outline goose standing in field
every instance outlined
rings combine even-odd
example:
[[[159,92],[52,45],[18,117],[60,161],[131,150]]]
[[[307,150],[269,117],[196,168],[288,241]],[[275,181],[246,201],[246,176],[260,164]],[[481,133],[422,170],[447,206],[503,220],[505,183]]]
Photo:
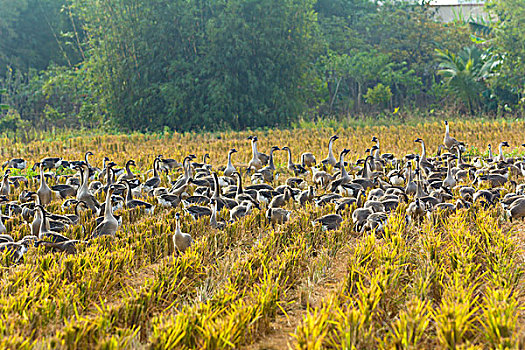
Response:
[[[232,148],[228,153],[228,160],[227,165],[224,171],[224,176],[232,177],[235,172],[236,172],[236,168],[234,166],[232,162],[232,154],[237,152],[238,151],[234,148]]]
[[[297,201],[299,202],[301,206],[304,206],[306,203],[311,202],[312,202],[315,196],[314,187],[312,186],[308,186],[310,187],[306,190],[301,192],[299,196]]]
[[[269,159],[269,156],[263,153],[258,152],[257,148],[257,144],[258,138],[255,136],[249,136],[248,139],[251,140],[252,150],[252,158],[248,165],[248,169],[253,169],[258,170],[268,163]]]
[[[240,203],[244,201],[249,201],[253,202],[254,201],[253,197],[246,193],[244,193],[243,187],[241,174],[239,172],[235,172],[235,176],[236,175],[238,179],[236,192],[235,196],[235,200],[239,203]]]
[[[315,227],[317,225],[321,225],[323,231],[331,230],[335,230],[339,228],[343,220],[342,216],[338,214],[328,214],[314,220],[312,223]]]
[[[310,152],[306,152],[301,154],[301,166],[304,168],[311,168],[315,166],[316,164],[316,160],[315,156],[311,153]]]
[[[350,152],[350,150],[348,149],[343,149],[340,154],[340,160],[339,162],[341,171],[340,176],[339,178],[332,182],[331,186],[331,191],[334,192],[336,191],[338,187],[343,185],[351,181],[352,179],[349,174],[348,174],[344,165],[344,156]]]
[[[143,187],[146,193],[154,189],[160,185],[161,181],[158,171],[158,165],[159,159],[157,156],[154,160],[153,165],[153,176],[144,182]]]
[[[269,208],[278,208],[286,205],[289,200],[293,198],[292,191],[291,187],[287,186],[286,186],[283,193],[275,196],[272,199],[269,205]]]
[[[60,167],[64,162],[62,158],[56,157],[46,157],[41,160],[40,163],[36,163],[33,167],[35,171],[36,167],[37,166],[41,166],[46,170],[51,170]]]
[[[338,139],[338,135],[334,135],[330,137],[328,147],[328,154],[326,159],[322,160],[322,164],[327,165],[335,166],[337,163],[337,161],[333,153],[333,142]]]
[[[150,203],[143,201],[135,199],[133,199],[130,183],[124,179],[124,183],[126,187],[126,197],[125,204],[128,209],[131,209],[139,207],[143,207],[146,213],[149,214],[153,214],[155,207],[155,206]]]
[[[274,152],[280,150],[280,148],[276,146],[273,146],[270,151],[268,165],[264,167],[255,173],[252,177],[252,183],[254,184],[258,182],[257,180],[262,178],[262,182],[272,182],[274,179],[274,173],[276,169],[275,165],[274,164],[274,158],[273,156]],[[259,183],[261,182],[260,180]]]
[[[503,147],[510,147],[507,141],[504,141],[499,144],[499,154],[494,160],[497,162],[505,162],[506,160],[505,156],[503,152]]]
[[[283,224],[287,222],[289,220],[291,213],[289,210],[287,210],[280,208],[268,208],[266,212],[266,217],[269,223],[273,225],[278,224]]]
[[[287,167],[289,170],[294,172],[295,176],[306,173],[306,170],[302,165],[293,163],[291,149],[287,146],[281,148],[286,151],[287,151],[288,155],[288,160]]]
[[[183,233],[181,230],[180,223],[180,213],[176,213],[175,215],[176,223],[175,233],[173,235],[172,240],[173,238],[173,243],[175,248],[178,252],[183,253],[193,244],[193,240],[191,236],[187,233]]]
[[[131,166],[136,166],[136,165],[135,161],[131,159],[132,160],[128,160],[125,165],[125,173],[124,173],[119,176],[117,181],[124,180],[130,181],[135,179],[136,177],[131,170]]]
[[[451,167],[451,160],[453,159],[457,159],[457,157],[453,155],[447,157],[447,173],[446,177],[443,181],[442,186],[446,187],[451,189],[456,186],[457,182],[453,175],[452,176]]]
[[[7,169],[4,174],[2,178],[2,182],[0,188],[0,195],[5,196],[9,196],[10,192],[10,188],[9,179],[10,171],[11,170]]]
[[[218,201],[216,199],[212,198],[210,202],[212,210],[212,213],[210,217],[210,226],[216,229],[222,230],[226,225],[226,222],[217,220],[218,205]]]
[[[447,120],[444,121],[444,122],[446,130],[445,131],[445,135],[443,141],[443,143],[447,149],[451,150],[454,147],[463,147],[463,143],[459,142],[454,138],[450,136],[449,129],[449,124]]]
[[[14,158],[10,160],[3,163],[2,168],[3,169],[8,168],[12,168],[22,170],[26,168],[27,164],[27,163],[24,159],[20,158]]]
[[[158,162],[158,167],[160,171],[164,171],[167,173],[176,168],[178,168],[182,166],[179,162],[174,159],[170,158],[163,158],[163,155],[158,155],[159,163]],[[131,172],[128,172],[128,176],[129,174]],[[133,165],[135,165],[134,163],[133,161]]]
[[[252,201],[243,201],[243,202],[234,208],[230,211],[230,219],[233,220],[238,220],[245,216],[249,215],[252,209],[253,203]]]
[[[52,198],[52,191],[47,184],[46,179],[44,175],[44,168],[41,164],[40,169],[40,186],[38,190],[37,189],[37,194],[39,199],[39,203],[44,206],[48,205],[51,202]]]
[[[39,229],[38,233],[38,237],[40,240],[44,239],[49,240],[53,242],[64,242],[70,239],[58,233],[51,230],[49,221],[48,214],[42,205],[37,205],[36,208],[40,215],[41,220]]]
[[[76,199],[79,201],[84,201],[89,209],[94,213],[97,213],[100,208],[100,205],[93,195],[90,191],[88,185],[87,170],[85,165],[75,167],[80,173],[81,180],[81,184],[77,191]]]
[[[104,211],[104,217],[102,221],[95,229],[90,238],[93,239],[104,235],[115,236],[119,225],[118,221],[113,214],[113,210],[111,200],[113,194],[115,190],[115,186],[113,184],[108,190],[106,196]]]

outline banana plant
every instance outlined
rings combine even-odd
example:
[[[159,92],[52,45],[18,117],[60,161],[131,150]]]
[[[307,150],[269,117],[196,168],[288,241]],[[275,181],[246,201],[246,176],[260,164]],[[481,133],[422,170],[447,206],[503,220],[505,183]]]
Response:
[[[460,52],[456,54],[446,50],[436,50],[438,60],[439,64],[437,73],[443,77],[444,82],[455,95],[466,104],[471,114],[478,107],[481,101],[482,92],[486,89],[485,81],[494,74],[500,62],[497,56],[492,55],[489,51],[483,51],[475,46],[463,48]]]

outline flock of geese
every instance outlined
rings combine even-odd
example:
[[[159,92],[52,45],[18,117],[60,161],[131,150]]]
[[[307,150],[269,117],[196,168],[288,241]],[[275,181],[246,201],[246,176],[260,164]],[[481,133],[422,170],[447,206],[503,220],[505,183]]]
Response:
[[[11,176],[11,169],[26,169],[27,163],[22,158],[12,159],[2,164],[5,171],[0,184],[0,204],[5,206],[5,214],[0,209],[0,252],[9,251],[17,262],[29,248],[42,245],[54,251],[75,253],[77,244],[105,235],[114,236],[121,224],[121,218],[114,213],[120,209],[141,208],[146,215],[154,212],[155,202],[163,208],[183,208],[182,212],[196,219],[208,216],[210,226],[219,230],[249,214],[255,208],[265,211],[266,220],[273,226],[286,223],[293,214],[289,204],[322,206],[333,204],[335,212],[312,220],[313,225],[320,225],[324,231],[340,228],[345,212],[350,212],[354,230],[382,232],[391,214],[402,203],[406,203],[406,220],[418,222],[427,216],[449,214],[460,208],[468,208],[478,200],[484,206],[502,205],[506,216],[512,220],[525,216],[525,184],[518,184],[511,179],[525,175],[525,162],[521,159],[504,157],[503,148],[510,145],[506,142],[499,143],[499,154],[494,157],[490,144],[488,157],[464,158],[465,144],[450,136],[448,124],[445,120],[445,136],[436,156],[428,157],[424,141],[418,138],[414,141],[421,144],[421,152],[398,158],[393,154],[381,152],[379,139],[374,136],[364,158],[353,164],[344,159],[350,150],[344,148],[337,159],[332,148],[338,138],[335,134],[328,141],[328,156],[319,162],[311,152],[301,153],[300,163],[293,163],[292,150],[288,147],[272,147],[268,155],[257,151],[257,137],[251,137],[252,157],[247,166],[237,169],[232,158],[237,149],[231,149],[227,156],[227,165],[215,170],[207,163],[209,156],[204,154],[203,163],[197,163],[195,154],[186,156],[181,162],[158,155],[154,160],[151,177],[143,182],[131,169],[137,165],[129,159],[122,170],[106,157],[101,168],[94,167],[89,160],[93,153],[87,152],[83,161],[67,161],[61,158],[47,157],[34,165],[39,185],[35,192],[28,189],[33,182],[24,176]],[[86,241],[72,240],[63,234],[68,227],[80,224],[80,210],[88,210],[97,224],[94,230],[86,234]],[[31,234],[15,242],[2,221],[20,215],[31,228]],[[177,251],[183,253],[193,242],[192,236],[181,231],[180,214],[178,210],[173,243]],[[287,151],[288,158],[286,170],[276,168],[273,157],[274,151]],[[56,198],[63,199],[62,213],[48,212],[49,204]],[[279,174],[290,174],[282,186],[272,186]],[[77,170],[75,175],[58,175],[57,168]],[[220,215],[225,207],[229,215],[228,220],[221,220]],[[173,170],[181,167],[183,172],[177,179]],[[168,181],[162,181],[161,173],[166,172]],[[101,204],[96,198],[106,198]],[[252,184],[242,183],[249,178]]]

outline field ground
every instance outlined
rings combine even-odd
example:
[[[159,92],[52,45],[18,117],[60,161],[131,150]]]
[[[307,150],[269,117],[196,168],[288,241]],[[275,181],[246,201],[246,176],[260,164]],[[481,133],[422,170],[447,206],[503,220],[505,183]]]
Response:
[[[289,222],[272,228],[259,210],[221,230],[212,229],[207,219],[194,220],[183,214],[182,231],[193,235],[196,243],[182,255],[175,255],[171,239],[175,226],[175,213],[182,209],[165,209],[157,205],[153,216],[136,209],[119,211],[123,221],[116,238],[99,238],[79,247],[76,255],[48,252],[42,247],[30,249],[19,264],[13,264],[5,253],[0,263],[0,348],[138,349],[209,348],[283,349],[288,348],[313,349],[324,348],[389,349],[452,348],[473,349],[525,347],[523,256],[525,225],[521,222],[510,223],[503,219],[500,207],[485,209],[478,204],[448,216],[438,216],[407,224],[404,204],[391,214],[384,234],[358,233],[353,230],[350,210],[343,213],[344,221],[337,231],[325,231],[311,225],[311,220],[334,211],[334,204],[321,207],[288,203],[293,215]],[[106,155],[120,166],[133,158],[142,177],[158,154],[181,161],[185,155],[210,153],[213,169],[226,164],[226,153],[235,147],[234,164],[246,164],[251,157],[248,132],[216,135],[200,134],[133,135],[81,137],[20,143],[0,138],[1,160],[23,156],[30,165],[46,156],[59,156],[69,160],[82,159],[85,151],[93,151],[92,163],[100,167]],[[443,137],[443,125],[438,122],[416,126],[364,127],[348,129],[292,130],[258,132],[259,150],[268,153],[271,146],[290,146],[296,162],[300,153],[310,151],[320,160],[326,156],[329,136],[336,134],[335,153],[349,147],[348,161],[354,162],[363,157],[373,135],[379,137],[382,153],[390,152],[401,158],[407,153],[419,152],[421,146],[413,141],[419,136],[426,142],[428,154],[434,154]],[[452,123],[452,136],[467,143],[467,156],[485,154],[489,142],[496,151],[498,142],[509,141],[509,154],[522,156],[525,122],[483,122]],[[85,212],[79,225],[69,227],[64,234],[75,239],[85,239],[95,226],[93,219]],[[31,232],[20,216],[5,221],[9,233],[17,240]],[[276,152],[277,171],[283,173],[274,184],[282,184],[288,175],[285,152]],[[48,207],[49,211],[59,213],[62,200],[55,199]],[[28,187],[34,191],[39,187],[37,180],[30,179]],[[11,193],[11,200],[17,199],[20,188]],[[163,185],[169,180],[163,174]]]

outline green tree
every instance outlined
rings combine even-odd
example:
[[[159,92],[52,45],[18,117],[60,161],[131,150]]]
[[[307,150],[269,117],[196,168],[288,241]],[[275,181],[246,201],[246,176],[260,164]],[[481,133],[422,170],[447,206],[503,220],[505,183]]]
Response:
[[[494,0],[488,4],[488,8],[496,15],[498,20],[495,25],[495,29],[492,34],[494,37],[493,45],[495,50],[504,58],[499,72],[499,76],[495,84],[503,89],[507,89],[512,93],[517,95],[523,108],[525,108],[525,7],[525,3],[520,0]]]
[[[487,87],[484,82],[489,79],[499,63],[495,56],[489,54],[491,52],[483,51],[475,46],[463,48],[457,55],[447,50],[436,50],[439,63],[439,68],[438,72],[443,78],[445,83],[455,96],[465,103],[470,113],[474,113],[474,110],[479,107],[482,97],[482,93]]]

